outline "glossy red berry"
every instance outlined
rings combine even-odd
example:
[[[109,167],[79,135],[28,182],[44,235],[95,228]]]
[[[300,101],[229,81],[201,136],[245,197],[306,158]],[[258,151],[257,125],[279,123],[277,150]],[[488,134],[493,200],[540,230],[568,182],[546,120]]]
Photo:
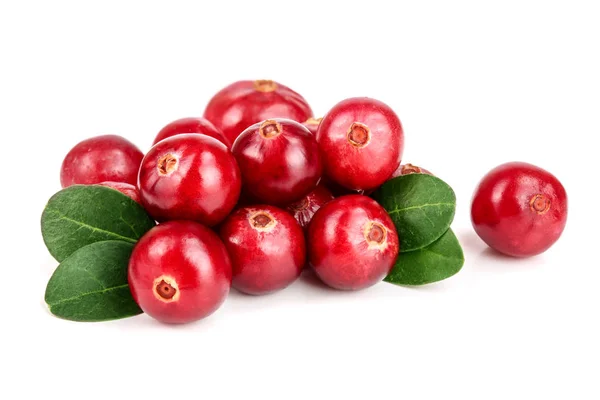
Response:
[[[393,173],[389,179],[391,179],[399,176],[418,173],[424,174],[433,175],[431,172],[425,169],[415,165],[408,163],[406,164],[401,164]]]
[[[155,139],[153,145],[164,139],[171,137],[178,134],[185,134],[189,133],[202,134],[212,137],[223,143],[229,148],[231,147],[231,142],[225,137],[221,131],[214,126],[211,122],[204,118],[183,118],[171,122],[161,129]]]
[[[129,264],[128,273],[128,280],[133,297],[143,311],[157,320],[167,323],[188,323],[205,317],[215,312],[224,301],[229,292],[231,284],[231,263],[225,248],[218,236],[208,228],[191,221],[172,221],[155,226],[141,238],[134,248]]]
[[[526,257],[540,254],[552,246],[559,238],[564,230],[567,218],[567,195],[565,189],[556,177],[542,168],[524,162],[510,162],[496,167],[483,177],[476,190],[472,200],[471,215],[473,226],[478,235],[492,248],[507,255],[518,257]]]
[[[62,188],[77,184],[95,184],[106,181],[123,182],[136,185],[138,171],[143,154],[135,145],[121,136],[113,135],[102,135],[85,140],[79,143],[68,152],[62,164],[60,177]]]
[[[303,229],[307,229],[310,221],[318,209],[328,202],[334,199],[333,195],[324,185],[318,185],[315,189],[299,201],[289,204],[286,209],[297,221]]]
[[[301,228],[294,218],[283,210],[269,205],[258,205],[238,209],[225,220],[220,229],[220,235],[231,258],[233,270],[232,286],[243,292],[256,295],[269,293],[285,288],[298,278],[306,261],[306,251],[304,235]]]
[[[263,120],[275,118],[284,118],[302,122],[313,116],[310,106],[302,96],[284,85],[271,80],[256,80],[254,81],[238,81],[226,87],[213,96],[205,109],[204,117],[211,121],[215,126],[221,130],[231,143],[248,127]]]
[[[141,201],[139,191],[136,186],[132,185],[128,183],[118,182],[107,182],[102,182],[97,185],[108,187],[116,190],[131,198],[133,200],[141,204]]]
[[[323,118],[313,118],[311,117],[304,122],[302,123],[312,134],[316,136],[316,135],[319,125]]]
[[[299,123],[291,120],[279,119],[271,119],[252,125],[241,134],[233,145],[232,151],[239,165],[242,174],[244,191],[261,203],[280,205],[286,205],[302,198],[315,188],[321,176],[322,170],[322,165],[317,143],[313,135],[303,126]]]
[[[241,188],[241,174],[233,156],[223,143],[205,135],[189,134],[182,134],[165,139],[154,145],[143,159],[139,175],[139,188],[143,205],[153,218],[160,221],[185,219],[199,222],[209,226],[217,225],[231,212],[238,200]]]
[[[395,226],[386,211],[371,198],[361,195],[350,195],[337,198],[327,203],[317,211],[309,225],[308,234],[308,246],[309,262],[320,279],[331,287],[344,290],[356,290],[369,287],[382,280],[392,269],[399,251],[399,242]]]
[[[323,156],[325,174],[332,180],[348,189],[357,190],[367,190],[376,188],[386,181],[397,168],[400,163],[404,144],[404,135],[400,120],[390,107],[379,101],[368,98],[351,98],[342,101],[333,107],[325,116],[319,126],[317,133],[317,140]]]

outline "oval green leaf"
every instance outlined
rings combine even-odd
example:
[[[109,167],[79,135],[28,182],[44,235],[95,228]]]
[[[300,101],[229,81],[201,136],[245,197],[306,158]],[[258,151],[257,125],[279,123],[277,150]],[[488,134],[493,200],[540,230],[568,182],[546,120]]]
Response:
[[[428,246],[419,250],[399,254],[394,267],[390,273],[384,280],[387,282],[400,285],[423,285],[443,280],[452,276],[459,272],[464,263],[464,255],[459,242],[452,230],[448,229],[446,233],[435,242]]]
[[[53,314],[62,318],[75,321],[103,321],[123,318],[136,315],[142,312],[133,299],[128,285],[127,270],[129,259],[134,245],[123,241],[105,241],[91,244],[77,250],[60,264],[48,282],[45,295],[45,300]]]
[[[62,190],[54,195],[49,201],[42,215],[41,221],[42,235],[47,248],[54,258],[60,262],[64,260],[76,250],[92,243],[109,240],[119,240],[134,244],[146,232],[156,224],[140,205],[127,196],[114,189],[98,186],[74,185]]]
[[[400,242],[400,252],[407,252],[414,251],[426,247],[442,236],[449,228],[454,218],[456,205],[456,195],[450,186],[437,177],[425,174],[409,174],[392,179],[383,184],[374,195],[375,199],[387,210],[397,229]]]

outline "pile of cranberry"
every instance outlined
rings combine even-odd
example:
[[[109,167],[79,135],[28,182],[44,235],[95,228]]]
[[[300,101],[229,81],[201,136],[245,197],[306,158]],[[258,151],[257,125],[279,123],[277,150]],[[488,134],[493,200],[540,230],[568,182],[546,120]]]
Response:
[[[296,280],[308,264],[325,284],[337,289],[354,290],[369,287],[382,280],[391,270],[399,253],[400,242],[394,224],[385,210],[368,195],[389,179],[407,173],[428,173],[417,167],[401,164],[404,136],[399,117],[385,103],[369,98],[352,98],[339,102],[321,119],[314,119],[311,108],[302,96],[285,86],[270,80],[235,82],[216,94],[207,105],[203,118],[185,118],[170,123],[159,132],[152,147],[145,155],[132,143],[121,137],[112,135],[100,136],[80,142],[67,155],[62,165],[61,180],[63,188],[75,184],[101,184],[119,190],[141,204],[158,225],[145,234],[135,246],[129,263],[128,278],[132,295],[143,311],[162,322],[183,323],[209,316],[223,303],[231,286],[244,293],[259,295],[283,289]],[[537,213],[548,212],[548,198],[537,198],[530,203]],[[490,208],[483,205],[484,216],[476,219],[488,228],[485,215]],[[484,235],[494,235],[493,229],[484,229]]]

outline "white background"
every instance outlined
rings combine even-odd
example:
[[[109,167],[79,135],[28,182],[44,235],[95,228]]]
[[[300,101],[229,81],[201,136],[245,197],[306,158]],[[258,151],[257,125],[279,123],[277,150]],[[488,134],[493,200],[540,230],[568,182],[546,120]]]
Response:
[[[256,1],[164,2],[164,6],[107,0],[99,2],[3,1],[0,10],[0,131],[2,180],[0,245],[2,254],[0,398],[46,397],[68,399],[99,398],[229,398],[577,399],[599,399],[598,255],[599,198],[597,137],[600,132],[600,16],[592,1],[412,2],[408,5],[390,1]],[[39,230],[39,219],[46,200],[58,190],[61,159],[76,142],[97,134],[114,133],[126,136],[146,151],[160,127],[176,118],[200,115],[212,94],[234,80],[272,78],[304,94],[319,116],[344,97],[370,96],[390,104],[400,116],[407,135],[404,160],[427,167],[454,187],[459,201],[454,226],[467,254],[463,272],[444,282],[420,288],[403,288],[383,283],[363,292],[343,293],[325,289],[307,276],[286,290],[266,297],[247,297],[234,292],[215,315],[198,323],[176,327],[162,325],[145,316],[107,323],[74,323],[51,317],[43,302],[44,286],[57,264],[45,250]],[[551,171],[563,182],[569,195],[570,216],[562,239],[546,254],[527,260],[508,259],[489,252],[471,229],[468,210],[472,192],[479,179],[492,167],[511,160],[528,161]]]

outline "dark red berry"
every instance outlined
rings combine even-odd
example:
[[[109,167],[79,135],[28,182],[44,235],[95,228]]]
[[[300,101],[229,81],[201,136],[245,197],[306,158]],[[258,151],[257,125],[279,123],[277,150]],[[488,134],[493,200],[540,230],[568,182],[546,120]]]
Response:
[[[316,136],[316,135],[319,125],[323,118],[313,118],[311,117],[304,122],[302,123],[312,134]]]
[[[243,292],[256,295],[269,293],[285,288],[298,278],[306,261],[306,249],[304,236],[301,228],[294,218],[283,210],[269,205],[258,205],[238,209],[225,220],[220,229],[220,235],[231,258],[233,270],[232,286]]]
[[[349,189],[356,190],[371,190],[376,188],[387,180],[399,165],[403,151],[404,139],[403,131],[400,121],[391,108],[379,101],[368,98],[350,98],[339,103],[330,110],[320,123],[317,134],[317,139],[323,158],[325,174],[333,181]]]
[[[197,223],[189,221],[171,221],[154,227],[142,237],[136,245],[130,259],[128,273],[128,280],[133,297],[143,311],[157,320],[167,323],[188,323],[205,317],[216,311],[226,298],[231,286],[231,263],[223,243],[213,231]]]
[[[331,287],[344,290],[357,290],[371,286],[382,280],[392,269],[399,251],[399,243],[395,226],[386,211],[370,197],[359,195],[350,195],[337,198],[327,203],[317,211],[309,225],[308,234],[308,251],[310,264],[321,280]]]
[[[205,109],[204,117],[211,121],[215,126],[221,130],[231,143],[248,127],[263,120],[275,118],[284,118],[302,122],[313,116],[311,108],[303,97],[289,88],[271,80],[257,80],[253,81],[238,81],[226,87],[213,96]]]
[[[328,202],[334,199],[334,197],[328,189],[322,185],[318,185],[315,189],[299,201],[289,204],[286,208],[291,215],[298,221],[302,228],[307,229],[309,223],[318,209]]]
[[[174,220],[178,219],[193,220],[211,226],[218,224],[231,212],[238,200],[241,188],[241,177],[239,169],[232,154],[223,143],[205,135],[189,134],[182,134],[165,139],[154,145],[143,159],[139,176],[139,186],[142,203],[150,215],[158,221]]]
[[[559,238],[564,230],[567,218],[567,195],[565,189],[556,177],[542,168],[524,162],[511,162],[496,167],[483,177],[476,190],[472,201],[471,214],[473,226],[478,235],[492,248],[507,255],[518,257],[526,257],[540,254],[552,246]]]
[[[211,122],[204,118],[182,118],[172,122],[163,127],[156,137],[154,141],[153,145],[166,138],[179,134],[193,133],[198,134],[204,134],[214,138],[225,144],[229,148],[231,147],[231,143],[225,137],[221,131],[214,126]]]
[[[393,173],[389,179],[391,179],[399,176],[418,173],[424,174],[433,175],[431,172],[425,169],[409,163],[405,164],[401,164]]]
[[[125,195],[129,197],[133,200],[141,204],[141,201],[139,191],[136,186],[132,185],[128,183],[118,182],[102,182],[97,185],[108,187],[117,190]]]
[[[76,184],[96,184],[107,181],[123,182],[136,185],[138,172],[143,153],[132,143],[121,136],[113,135],[103,135],[84,140],[71,149],[62,163],[60,178],[63,188]]]
[[[281,205],[286,205],[302,198],[315,188],[321,176],[322,166],[317,143],[313,135],[303,126],[299,123],[291,120],[281,119],[271,119],[252,125],[241,134],[233,145],[232,151],[240,167],[243,179],[244,191],[261,203]]]

